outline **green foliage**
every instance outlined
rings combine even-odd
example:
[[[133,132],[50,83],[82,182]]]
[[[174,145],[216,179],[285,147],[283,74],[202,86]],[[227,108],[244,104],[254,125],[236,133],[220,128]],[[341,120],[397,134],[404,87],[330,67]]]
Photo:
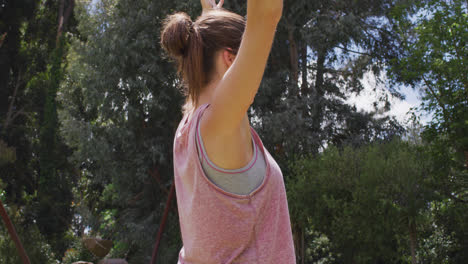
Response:
[[[438,243],[442,244],[441,251],[446,254],[446,258],[444,260],[449,263],[464,263],[468,257],[468,246],[467,241],[468,233],[467,235],[468,225],[466,219],[467,219],[468,205],[465,203],[458,202],[448,198],[444,200],[436,205],[435,224],[441,227],[437,238],[430,242],[434,243]]]
[[[51,66],[44,73],[39,75],[29,83],[29,89],[39,89],[33,86],[41,84],[46,93],[39,134],[39,174],[36,210],[38,215],[37,220],[38,225],[41,231],[49,240],[53,246],[55,251],[62,255],[68,246],[63,239],[64,234],[68,230],[71,223],[72,212],[71,207],[72,194],[70,184],[72,180],[64,169],[67,167],[67,161],[64,155],[67,151],[66,147],[62,144],[58,134],[59,123],[58,123],[56,95],[59,84],[63,77],[62,68],[62,63],[65,41],[63,37],[58,46],[51,55]]]
[[[292,164],[295,180],[288,188],[288,197],[292,214],[303,225],[325,235],[331,242],[330,250],[336,258],[336,263],[402,263],[405,257],[410,256],[410,239],[411,225],[415,225],[415,231],[427,226],[428,203],[433,200],[433,195],[427,185],[431,167],[425,151],[401,141],[395,140],[387,144],[377,143],[355,149],[346,146],[343,150],[331,146],[320,155],[307,157]]]
[[[53,264],[57,263],[55,255],[51,247],[48,243],[47,240],[41,233],[36,225],[25,222],[21,212],[24,208],[12,207],[6,206],[6,209],[11,219],[27,253],[31,263],[36,263]],[[7,231],[3,221],[0,227],[0,263],[17,264],[21,264],[23,263],[19,256],[16,248]]]
[[[305,259],[306,263],[312,263],[331,264],[336,263],[336,256],[339,256],[339,253],[335,256],[331,251],[331,246],[332,246],[331,242],[325,235],[315,231],[313,227],[305,227],[307,231],[304,238],[306,242],[305,248]]]
[[[61,264],[71,264],[75,262],[81,261],[85,261],[89,262],[96,263],[100,260],[95,256],[86,248],[82,242],[81,237],[75,237],[73,242],[71,243],[71,247],[66,250],[64,254],[64,256],[61,262]]]
[[[162,215],[173,173],[172,160],[173,134],[181,117],[180,108],[183,99],[176,88],[178,81],[173,67],[162,55],[158,40],[161,21],[170,10],[181,9],[188,6],[168,1],[100,1],[92,12],[88,5],[77,6],[80,35],[74,38],[68,57],[69,63],[65,80],[61,85],[58,98],[64,107],[59,114],[62,125],[62,134],[73,151],[72,159],[80,173],[76,194],[81,200],[82,211],[89,211],[79,224],[91,227],[90,234],[113,240],[114,244],[113,257],[125,257],[130,262],[147,262],[150,258],[159,222]],[[160,259],[175,259],[181,246],[177,217],[173,209],[163,238]]]
[[[435,149],[441,147],[440,152],[450,151],[451,155],[451,166],[462,168],[467,161],[468,145],[468,78],[466,72],[468,72],[468,50],[465,45],[468,37],[468,7],[466,1],[456,0],[451,2],[443,1],[425,1],[421,3],[420,15],[414,18],[414,23],[409,22],[405,16],[400,17],[399,29],[402,38],[401,49],[401,56],[394,58],[391,62],[392,75],[395,80],[411,85],[424,91],[423,103],[420,110],[433,113],[434,118],[426,128],[423,135],[427,142],[434,142]]]
[[[23,208],[19,217],[24,221],[23,225],[38,228],[56,256],[60,256],[66,248],[67,240],[64,236],[71,223],[71,193],[70,186],[71,180],[67,157],[69,152],[57,133],[59,125],[56,110],[58,106],[55,100],[57,89],[62,77],[62,66],[63,54],[66,50],[66,39],[56,48],[57,28],[59,1],[2,1],[1,10],[0,32],[7,33],[0,49],[0,89],[2,93],[0,104],[0,140],[16,152],[16,158],[9,158],[9,162],[0,164],[1,177],[5,185],[6,200],[9,205]],[[68,27],[73,28],[72,21]]]
[[[467,2],[461,0],[447,1],[433,1],[419,2],[419,15],[410,19],[402,13],[398,18],[400,22],[397,28],[401,37],[401,55],[390,62],[393,80],[408,84],[424,92],[423,103],[419,109],[426,112],[433,113],[433,120],[425,127],[422,138],[430,147],[431,160],[434,168],[430,182],[433,189],[444,198],[442,203],[438,204],[435,216],[436,225],[440,227],[439,236],[451,239],[449,243],[436,237],[434,243],[442,243],[447,257],[439,262],[460,263],[467,259],[468,250],[466,228],[468,193],[468,83],[467,75],[468,69],[468,50],[466,44],[468,37],[468,9]]]
[[[16,149],[11,147],[8,147],[4,141],[0,140],[0,166],[10,163],[14,163],[16,160]]]

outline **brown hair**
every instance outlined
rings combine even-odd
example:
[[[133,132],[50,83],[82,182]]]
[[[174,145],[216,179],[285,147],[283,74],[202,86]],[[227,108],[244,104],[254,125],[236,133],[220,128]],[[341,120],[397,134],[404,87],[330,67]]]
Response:
[[[231,49],[233,54],[237,54],[245,27],[245,21],[243,17],[239,15],[223,9],[218,9],[205,12],[193,22],[189,16],[184,12],[180,12],[170,15],[164,20],[161,35],[161,45],[172,58],[176,60],[179,76],[181,76],[183,81],[182,92],[186,97],[186,101],[183,110],[184,113],[197,104],[202,88],[210,82],[215,69],[215,53],[220,50],[227,48]]]

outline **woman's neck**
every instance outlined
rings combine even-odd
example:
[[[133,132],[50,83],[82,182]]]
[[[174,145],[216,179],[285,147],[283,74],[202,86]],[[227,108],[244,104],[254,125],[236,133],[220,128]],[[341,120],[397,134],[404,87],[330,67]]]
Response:
[[[193,111],[197,109],[200,106],[207,103],[211,103],[212,101],[212,96],[219,82],[220,81],[214,81],[216,82],[212,82],[206,86],[202,89],[203,92],[199,95],[197,104],[194,106]]]

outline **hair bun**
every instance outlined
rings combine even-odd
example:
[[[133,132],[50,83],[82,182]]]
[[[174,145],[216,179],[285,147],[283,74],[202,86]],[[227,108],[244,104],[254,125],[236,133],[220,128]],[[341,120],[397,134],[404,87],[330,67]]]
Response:
[[[178,57],[183,56],[186,51],[189,44],[189,38],[193,27],[193,23],[191,19],[187,14],[183,12],[179,12],[171,15],[166,18],[163,23],[163,29],[161,35],[161,44],[164,49],[173,57]]]

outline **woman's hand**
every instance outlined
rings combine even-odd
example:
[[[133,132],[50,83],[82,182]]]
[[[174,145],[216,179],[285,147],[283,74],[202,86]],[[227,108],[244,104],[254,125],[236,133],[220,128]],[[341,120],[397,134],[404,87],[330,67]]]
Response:
[[[216,0],[201,0],[201,4],[203,9],[203,12],[213,9],[216,9],[221,8],[224,2],[224,0],[220,0],[218,4],[216,4]]]

